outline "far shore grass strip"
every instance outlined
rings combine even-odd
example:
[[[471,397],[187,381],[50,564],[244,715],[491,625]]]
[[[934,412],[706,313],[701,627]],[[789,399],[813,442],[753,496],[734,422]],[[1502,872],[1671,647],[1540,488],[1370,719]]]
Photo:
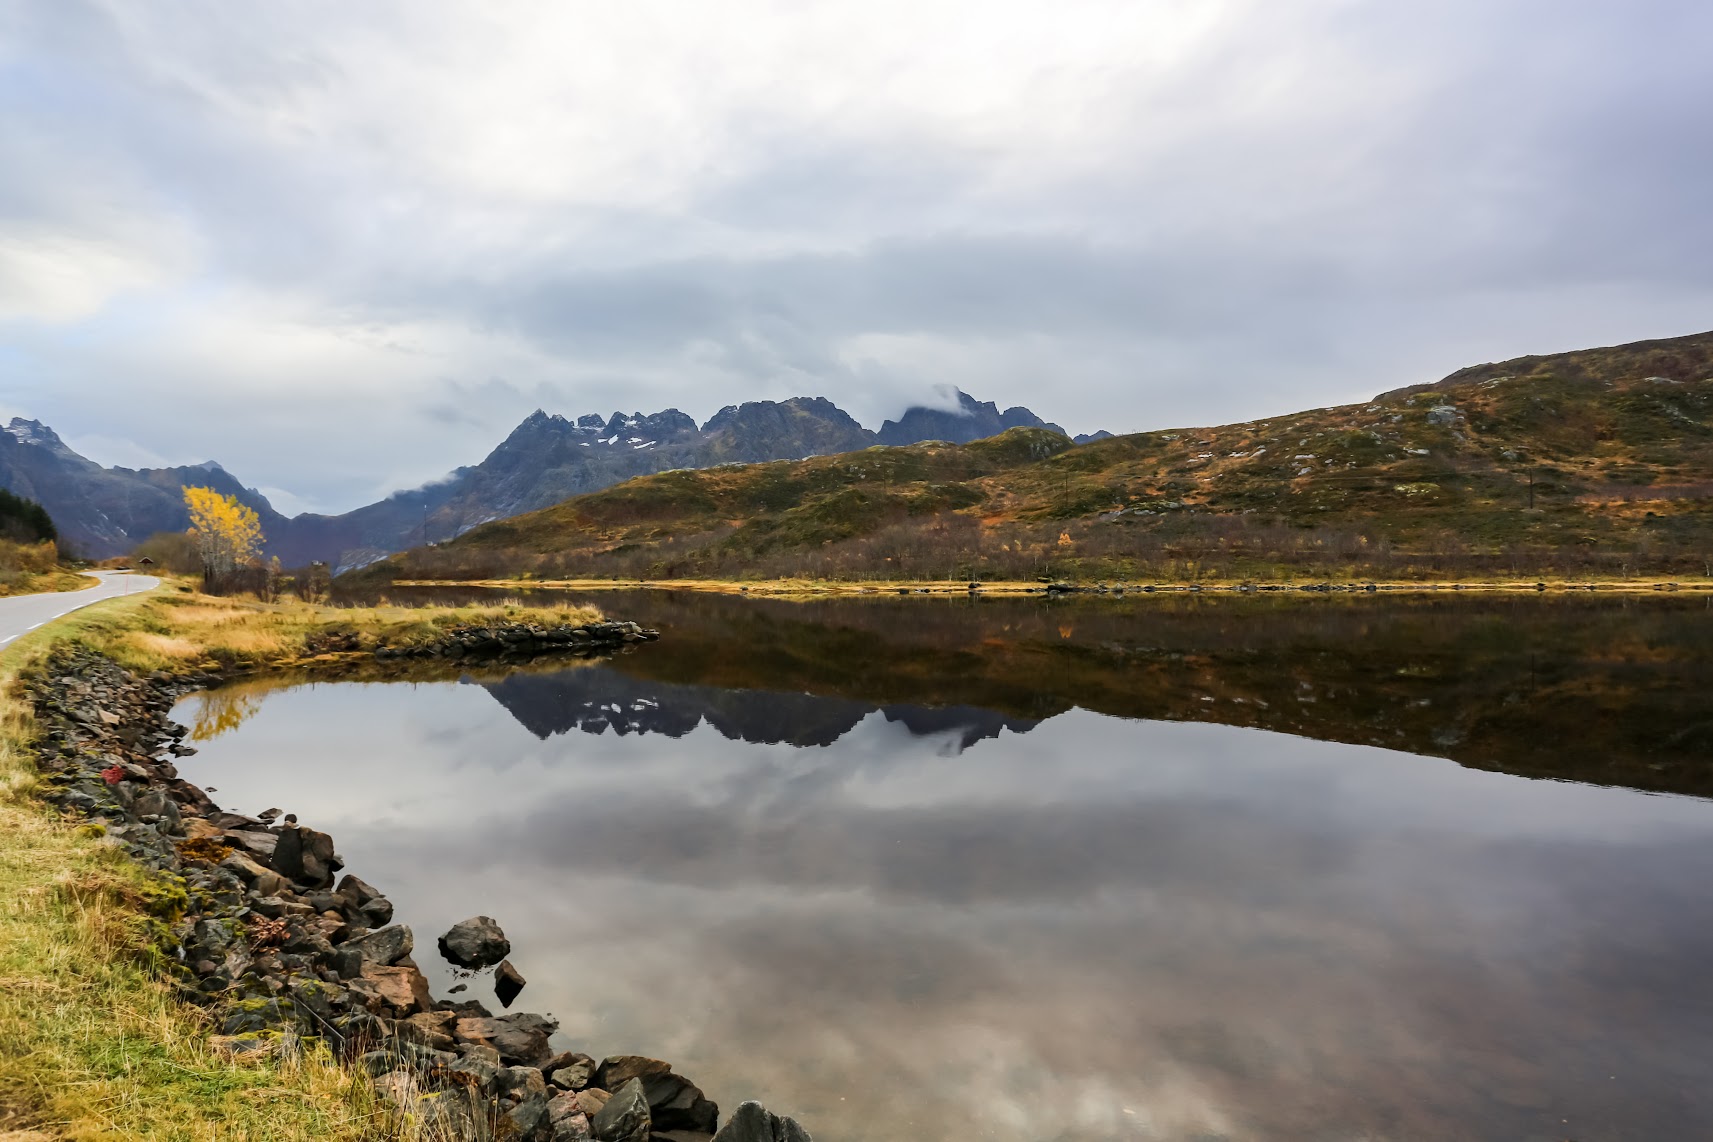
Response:
[[[532,590],[599,591],[658,590],[765,596],[888,595],[900,594],[1014,596],[1039,595],[1053,585],[1042,581],[757,579],[753,580],[666,579],[496,579],[444,580],[398,579],[382,588],[418,589],[427,588],[473,588],[527,592]],[[1226,580],[1210,579],[1174,581],[1141,580],[1065,581],[1078,594],[1101,588],[1124,590],[1125,595],[1206,591],[1230,592],[1247,588],[1279,594],[1300,593],[1323,586],[1364,592],[1371,582],[1378,591],[1396,594],[1454,592],[1523,593],[1596,591],[1606,593],[1713,592],[1713,579],[1660,580],[1656,579],[1543,580],[1532,578],[1387,581],[1358,579]]]

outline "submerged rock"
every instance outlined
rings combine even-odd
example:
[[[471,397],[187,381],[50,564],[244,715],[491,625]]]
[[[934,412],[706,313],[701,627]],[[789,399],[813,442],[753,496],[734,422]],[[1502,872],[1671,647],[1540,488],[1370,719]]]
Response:
[[[450,962],[460,967],[476,970],[494,965],[510,954],[511,946],[499,924],[490,917],[476,916],[456,924],[438,940],[440,953]]]

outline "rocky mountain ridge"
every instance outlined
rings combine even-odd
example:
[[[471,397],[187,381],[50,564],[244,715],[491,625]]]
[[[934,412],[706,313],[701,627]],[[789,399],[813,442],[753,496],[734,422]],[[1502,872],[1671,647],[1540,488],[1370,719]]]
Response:
[[[160,469],[106,468],[70,450],[52,429],[38,421],[15,418],[0,438],[0,487],[42,503],[58,525],[69,549],[94,559],[123,554],[154,533],[188,527],[181,489],[198,485],[236,496],[259,513],[269,553],[291,567],[319,559],[339,570],[362,566],[400,550],[449,540],[479,525],[541,508],[639,476],[678,469],[786,460],[858,450],[877,444],[939,439],[966,443],[1020,424],[1064,432],[1021,406],[1003,410],[959,392],[957,410],[916,407],[872,432],[826,398],[806,397],[728,405],[701,424],[674,407],[651,413],[584,414],[573,419],[539,410],[527,417],[479,464],[457,468],[443,481],[404,491],[341,515],[305,514],[289,518],[214,462]]]
[[[182,530],[189,525],[181,494],[185,486],[207,487],[237,498],[257,511],[264,529],[271,534],[290,525],[259,491],[246,487],[216,462],[157,469],[107,468],[74,452],[52,429],[41,422],[15,417],[0,435],[0,488],[41,504],[53,520],[64,549],[88,557],[102,558],[130,550],[136,543],[157,531]]]

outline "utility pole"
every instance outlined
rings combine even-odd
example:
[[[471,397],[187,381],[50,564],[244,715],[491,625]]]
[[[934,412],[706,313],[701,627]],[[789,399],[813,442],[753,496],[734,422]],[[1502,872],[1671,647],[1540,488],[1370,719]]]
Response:
[[[422,543],[425,548],[428,544],[428,526],[429,506],[425,499],[423,506]]]

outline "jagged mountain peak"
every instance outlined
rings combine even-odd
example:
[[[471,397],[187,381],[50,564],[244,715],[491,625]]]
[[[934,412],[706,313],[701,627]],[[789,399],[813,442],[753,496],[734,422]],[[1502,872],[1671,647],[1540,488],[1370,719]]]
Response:
[[[996,435],[1014,426],[1044,428],[1062,435],[1068,435],[1060,425],[1045,421],[1023,406],[1014,406],[1001,412],[994,402],[978,401],[960,389],[951,389],[957,399],[957,408],[914,406],[908,409],[896,420],[887,420],[876,435],[882,444],[901,445],[927,439],[944,439],[958,444]]]
[[[858,450],[879,443],[905,443],[951,435],[945,423],[926,421],[916,436],[906,424],[901,439],[878,436],[826,397],[800,396],[727,405],[702,425],[679,409],[564,415],[538,408],[522,419],[480,464],[456,469],[446,479],[404,491],[340,516],[305,515],[289,520],[275,513],[258,491],[245,487],[217,462],[151,470],[107,469],[72,452],[46,424],[15,417],[0,440],[0,486],[43,502],[82,553],[103,557],[127,551],[153,531],[186,527],[180,488],[200,484],[238,497],[262,513],[268,553],[293,566],[318,558],[344,569],[403,548],[448,540],[482,523],[530,511],[637,476],[671,469],[800,458]],[[1014,424],[1041,424],[1027,409],[997,409],[958,392],[958,410],[916,410],[955,421],[959,440],[995,434]]]
[[[40,421],[13,416],[5,431],[21,443],[51,449],[75,456],[53,429]]]

